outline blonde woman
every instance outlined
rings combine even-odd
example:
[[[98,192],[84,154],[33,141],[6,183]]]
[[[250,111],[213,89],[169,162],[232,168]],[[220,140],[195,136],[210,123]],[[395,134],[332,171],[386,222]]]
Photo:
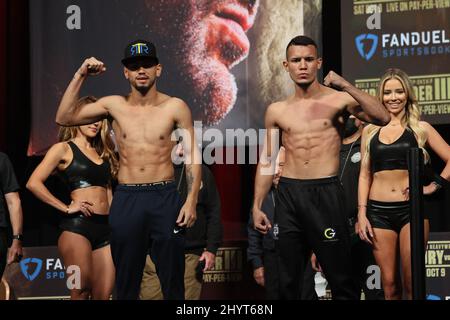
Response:
[[[81,286],[71,290],[71,299],[109,299],[114,285],[115,272],[110,249],[109,240],[110,230],[108,222],[108,214],[112,198],[111,181],[117,170],[116,157],[113,151],[113,143],[110,137],[107,119],[93,123],[74,127],[62,127],[59,134],[60,142],[51,147],[43,160],[35,170],[27,183],[27,187],[36,197],[60,211],[65,216],[62,220],[60,227],[63,231],[58,240],[58,248],[67,269],[71,265],[80,267],[81,277]],[[56,198],[44,185],[45,180],[57,169],[71,191],[71,203],[67,204]],[[92,97],[86,97],[79,100],[78,107],[97,100]]]
[[[424,194],[430,194],[434,192],[450,179],[450,147],[430,124],[420,120],[420,113],[411,83],[406,73],[398,69],[388,69],[381,79],[378,89],[378,96],[391,115],[391,121],[384,127],[369,125],[363,131],[361,147],[362,155],[362,161],[359,179],[358,198],[358,222],[356,229],[361,239],[373,245],[373,252],[377,263],[380,267],[383,287],[386,299],[401,299],[404,294],[408,299],[412,299],[411,272],[409,200],[409,176],[407,164],[407,153],[410,148],[418,147],[424,150],[425,159],[428,163],[429,157],[423,147],[430,147],[447,164],[439,177],[429,185],[424,187]],[[397,254],[399,248],[402,269],[403,283],[401,282],[398,270],[399,262]],[[425,213],[425,245],[428,239],[429,227],[429,222]]]

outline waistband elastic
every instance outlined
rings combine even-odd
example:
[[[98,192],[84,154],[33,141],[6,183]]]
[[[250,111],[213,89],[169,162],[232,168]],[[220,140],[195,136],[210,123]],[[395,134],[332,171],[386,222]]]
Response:
[[[336,176],[330,176],[332,177],[328,177],[313,179],[297,179],[284,177],[280,177],[280,183],[285,183],[301,185],[320,185],[339,182],[339,178]]]
[[[382,208],[403,207],[408,207],[409,205],[409,201],[400,201],[394,202],[380,201],[368,199],[368,206],[372,205],[378,207]]]
[[[80,211],[80,213],[64,216],[67,218],[81,218],[81,219],[96,223],[101,224],[108,224],[109,222],[109,215],[107,214],[96,214],[94,213],[90,216],[86,216],[82,213]]]
[[[116,190],[123,191],[142,191],[159,190],[163,189],[167,187],[175,186],[175,181],[173,180],[167,180],[165,181],[155,182],[151,183],[133,184],[119,184],[116,188]]]
[[[164,181],[155,182],[149,183],[131,184],[119,184],[123,186],[140,187],[156,186],[159,185],[166,185],[174,182],[174,180],[166,180]]]

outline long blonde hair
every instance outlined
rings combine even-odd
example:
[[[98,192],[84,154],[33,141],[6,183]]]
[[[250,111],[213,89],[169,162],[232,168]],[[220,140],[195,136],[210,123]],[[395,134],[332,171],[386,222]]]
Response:
[[[118,171],[118,160],[116,155],[114,151],[115,145],[111,137],[111,128],[110,123],[108,119],[103,119],[100,134],[94,137],[91,142],[96,151],[104,161],[108,161],[110,164],[112,177],[116,178]],[[69,127],[60,127],[58,137],[59,142],[65,142],[69,141],[73,139],[77,136],[78,132],[79,126],[73,126]],[[98,100],[92,96],[86,96],[78,100],[75,110],[86,104],[95,102]]]
[[[429,155],[424,148],[427,140],[427,135],[425,130],[419,126],[420,118],[420,111],[411,82],[407,74],[403,71],[397,68],[388,68],[381,78],[377,90],[377,98],[383,103],[384,88],[387,81],[393,79],[397,79],[402,85],[407,97],[407,100],[405,108],[405,114],[401,121],[402,126],[406,127],[406,130],[411,129],[415,136],[419,147],[423,150],[425,162],[429,162]],[[370,143],[372,139],[381,128],[381,127],[371,124],[367,128],[367,139],[364,147],[366,152],[365,158],[362,160],[367,162],[370,154]]]

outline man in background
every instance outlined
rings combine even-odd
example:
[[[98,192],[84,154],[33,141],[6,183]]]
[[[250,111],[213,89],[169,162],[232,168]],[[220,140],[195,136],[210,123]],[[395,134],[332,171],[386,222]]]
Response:
[[[23,237],[22,233],[23,225],[23,217],[21,203],[18,191],[19,189],[19,185],[16,178],[13,167],[8,157],[5,153],[0,152],[0,283],[6,264],[20,261],[22,257],[22,245]],[[11,246],[8,252],[7,231],[8,227],[7,220],[7,213],[9,212],[10,222],[12,226],[13,238]]]

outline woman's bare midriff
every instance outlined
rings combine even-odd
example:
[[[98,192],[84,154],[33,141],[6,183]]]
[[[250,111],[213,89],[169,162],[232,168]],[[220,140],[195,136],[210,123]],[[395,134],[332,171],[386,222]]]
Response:
[[[373,176],[372,184],[370,190],[369,199],[379,201],[392,202],[405,201],[409,199],[409,193],[407,188],[409,187],[409,174],[407,170],[384,170],[382,171],[376,172]]]
[[[75,201],[87,201],[93,204],[91,208],[93,213],[100,215],[105,215],[109,214],[109,204],[108,200],[107,189],[103,187],[95,186],[73,190],[71,194],[71,199]]]

